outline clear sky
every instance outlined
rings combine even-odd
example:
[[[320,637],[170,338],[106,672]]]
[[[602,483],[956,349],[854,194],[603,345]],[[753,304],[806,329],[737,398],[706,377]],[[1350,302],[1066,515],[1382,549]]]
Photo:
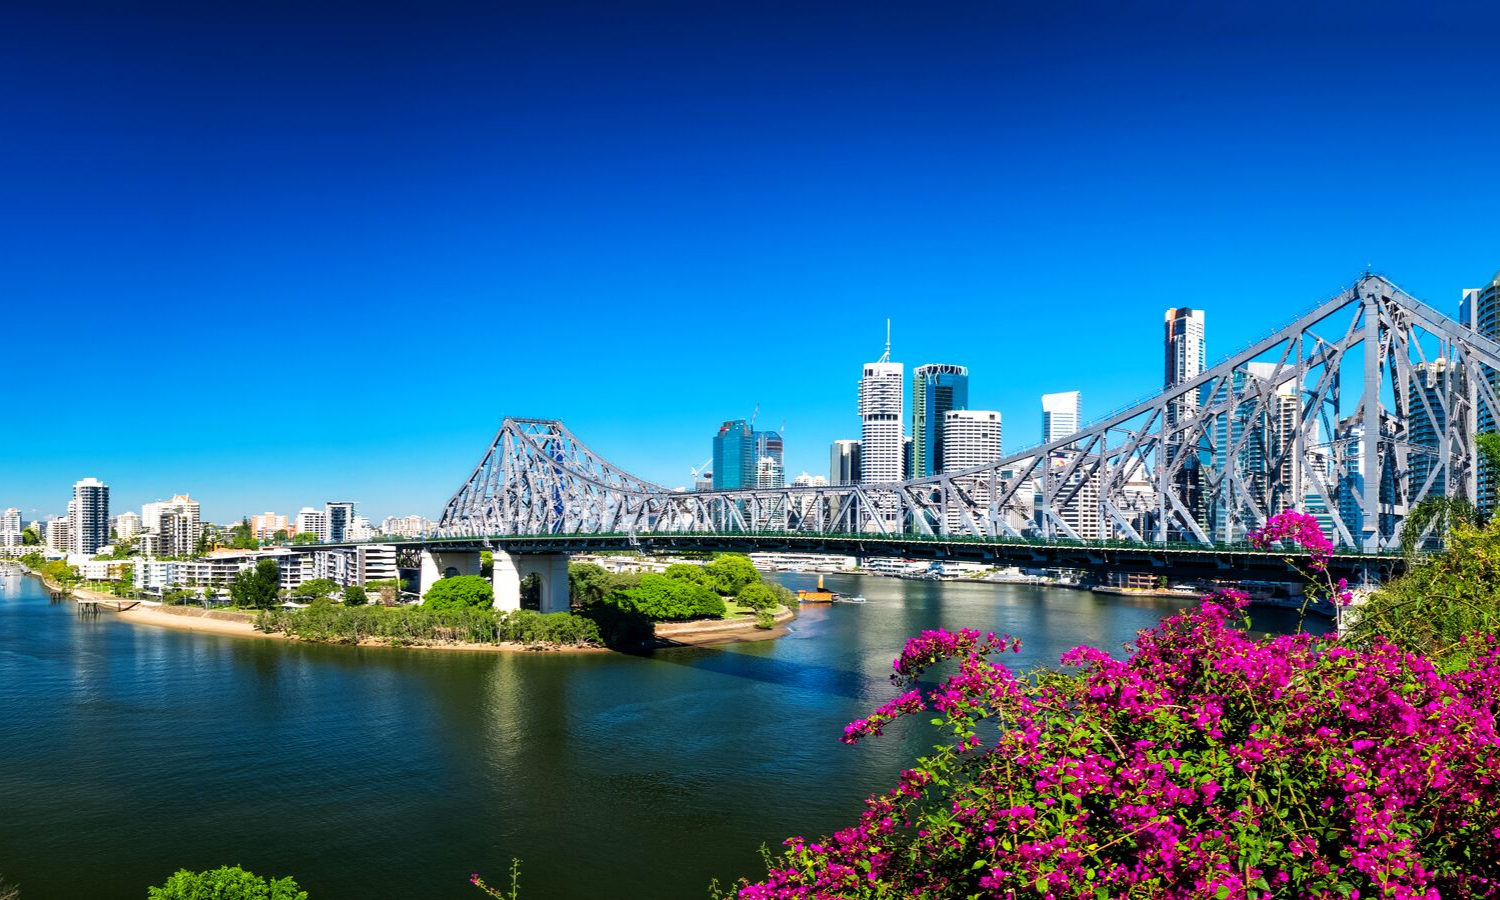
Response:
[[[626,468],[671,486],[688,483],[720,421],[760,410],[759,425],[785,429],[788,474],[826,471],[829,441],[859,435],[854,399],[860,364],[879,356],[890,316],[895,360],[968,364],[972,407],[1001,410],[1008,449],[1036,440],[1041,392],[1081,389],[1086,420],[1160,386],[1162,310],[1182,304],[1206,309],[1210,358],[1234,349],[1336,291],[1369,266],[1445,310],[1500,266],[1500,77],[1492,43],[1499,16],[1484,4],[1196,4],[941,2],[526,2],[318,3],[311,0],[109,3],[9,2],[0,17],[0,319],[8,378],[0,429],[0,505],[61,514],[73,480],[93,474],[112,485],[116,510],[189,491],[213,520],[353,498],[369,516],[439,512],[507,414],[562,418],[590,445]]]

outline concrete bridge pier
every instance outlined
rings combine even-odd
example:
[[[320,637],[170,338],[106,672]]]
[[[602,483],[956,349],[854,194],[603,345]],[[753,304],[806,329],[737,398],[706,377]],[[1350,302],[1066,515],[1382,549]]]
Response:
[[[479,551],[436,550],[428,549],[421,552],[420,563],[418,593],[423,594],[442,578],[463,575],[481,575],[481,560]]]
[[[565,553],[511,553],[495,549],[493,574],[492,578],[495,598],[494,604],[497,609],[512,610],[521,608],[522,581],[533,575],[539,580],[540,611],[544,613],[570,611],[570,588],[568,576],[569,555]]]

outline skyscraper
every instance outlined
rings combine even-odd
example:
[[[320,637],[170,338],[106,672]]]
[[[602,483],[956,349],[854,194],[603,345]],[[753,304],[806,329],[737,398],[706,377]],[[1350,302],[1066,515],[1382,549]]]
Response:
[[[1449,370],[1446,359],[1439,357],[1428,363],[1415,364],[1412,368],[1412,379],[1408,386],[1408,480],[1406,494],[1409,506],[1418,502],[1418,497],[1438,497],[1446,494],[1446,477],[1441,465],[1444,456],[1442,442],[1448,421],[1447,410],[1456,405],[1454,372]]]
[[[1480,334],[1500,341],[1500,272],[1497,272],[1485,287],[1464,289],[1460,306],[1460,321]],[[1496,489],[1493,475],[1481,465],[1478,472],[1477,504],[1482,512],[1488,514],[1496,507]],[[1477,434],[1500,431],[1486,403],[1477,403]],[[1493,392],[1500,396],[1500,372],[1486,369],[1485,376]]]
[[[861,455],[861,480],[866,483],[894,483],[904,479],[903,419],[904,365],[890,361],[889,339],[885,352],[878,361],[864,364],[859,387],[859,411],[862,422]],[[879,512],[882,530],[896,531],[896,510],[893,500],[883,500]]]
[[[341,543],[351,539],[349,534],[355,515],[355,503],[347,501],[335,501],[325,503],[327,541],[331,543]]]
[[[943,459],[945,467],[943,472],[952,472],[996,462],[1002,454],[1002,425],[1000,413],[995,411],[963,410],[949,410],[945,415]]]
[[[928,364],[914,368],[912,382],[912,476],[919,478],[945,472],[943,435],[945,424],[944,415],[951,410],[963,410],[968,408],[968,369],[962,366],[943,364]]]
[[[109,543],[109,487],[91,476],[75,483],[70,515],[70,550],[74,553],[91,556]]]
[[[753,431],[755,450],[756,486],[762,488],[778,488],[784,486],[784,444],[782,435],[775,431]],[[774,470],[782,480],[772,484],[763,484],[762,473],[763,468],[762,461],[767,459],[774,460]]]
[[[712,460],[713,488],[717,490],[746,489],[755,487],[756,469],[755,442],[754,436],[747,422],[742,419],[724,421],[713,440],[713,456]]]
[[[1042,395],[1041,399],[1043,412],[1043,430],[1042,439],[1044,443],[1049,443],[1075,433],[1079,428],[1081,413],[1081,393],[1076,391]]]
[[[837,440],[832,443],[830,450],[830,473],[828,477],[829,483],[834,485],[859,483],[862,479],[860,445],[859,440]]]
[[[1164,387],[1171,388],[1196,378],[1206,366],[1205,317],[1203,311],[1184,307],[1167,310],[1165,314],[1165,368]],[[1198,394],[1191,393],[1171,402],[1167,412],[1169,426],[1193,415],[1198,407]]]

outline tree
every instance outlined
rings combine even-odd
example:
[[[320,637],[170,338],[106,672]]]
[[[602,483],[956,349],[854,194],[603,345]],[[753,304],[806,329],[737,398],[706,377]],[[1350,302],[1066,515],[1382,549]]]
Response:
[[[492,551],[488,550],[480,550],[480,576],[492,579],[493,575],[494,555]]]
[[[663,573],[664,577],[687,581],[709,587],[716,587],[714,576],[703,566],[684,563],[677,563],[667,567]]]
[[[722,617],[726,610],[723,600],[710,588],[688,581],[652,574],[643,576],[638,586],[616,593],[613,597],[619,605],[640,613],[654,621],[674,621]]]
[[[477,575],[455,576],[439,580],[424,593],[423,607],[429,609],[487,608],[493,606],[494,594],[491,582]]]
[[[759,611],[773,609],[780,604],[780,600],[774,590],[763,582],[754,582],[743,587],[735,597],[735,601],[739,606],[746,607]]]
[[[368,597],[364,588],[358,585],[348,585],[343,592],[343,601],[346,606],[358,606],[365,605],[368,601]]]
[[[296,545],[315,544],[319,542],[319,536],[314,532],[299,532],[291,538],[291,543]]]
[[[229,584],[229,594],[235,605],[243,607],[268,608],[275,606],[277,600],[280,582],[280,571],[275,559],[260,559],[254,567],[237,572]]]
[[[234,525],[230,528],[231,546],[235,549],[258,549],[259,543],[255,538],[252,526],[248,518],[242,518],[241,522]]]
[[[367,582],[366,589],[376,591],[380,602],[387,607],[396,605],[403,587],[402,582],[398,579],[380,579]]]
[[[326,598],[336,593],[339,589],[337,583],[331,579],[325,578],[315,578],[303,582],[291,591],[293,597],[306,599]]]
[[[722,595],[735,595],[743,586],[759,580],[759,574],[748,557],[741,554],[722,554],[703,567],[713,580],[712,586]]]
[[[268,880],[236,866],[224,866],[217,869],[195,873],[184,869],[177,872],[162,886],[148,888],[148,900],[308,900],[308,896],[291,877]]]
[[[39,534],[34,527],[28,527],[22,531],[22,546],[38,546],[41,542]]]
[[[273,535],[272,542],[277,545],[285,545],[289,540],[289,535],[286,529],[278,529]]]

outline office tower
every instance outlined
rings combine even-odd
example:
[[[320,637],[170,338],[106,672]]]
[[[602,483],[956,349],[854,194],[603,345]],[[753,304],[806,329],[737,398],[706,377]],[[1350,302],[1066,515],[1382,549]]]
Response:
[[[938,474],[949,469],[944,464],[944,448],[943,437],[946,412],[953,410],[964,410],[968,408],[968,369],[963,366],[943,364],[928,364],[917,367],[913,372],[912,383],[911,476],[919,478]]]
[[[109,487],[94,478],[86,478],[75,483],[70,518],[70,551],[77,554],[92,556],[102,547],[109,544]]]
[[[309,534],[316,535],[320,542],[326,542],[328,538],[327,517],[326,513],[309,507],[304,507],[298,514],[295,521],[295,530],[298,535]]]
[[[1049,454],[1047,472],[1037,485],[1042,491],[1037,507],[1048,505],[1057,512],[1065,528],[1046,516],[1036,523],[1044,535],[1091,540],[1099,538],[1100,522],[1097,479],[1086,476],[1091,464],[1088,460],[1079,460],[1071,474],[1065,474],[1078,454],[1064,447]],[[1076,391],[1042,395],[1042,421],[1043,443],[1049,443],[1066,438],[1079,430],[1081,418],[1081,393]]]
[[[1460,321],[1478,333],[1491,339],[1500,340],[1500,272],[1497,272],[1485,287],[1464,289],[1460,306]],[[1483,465],[1478,465],[1477,505],[1482,513],[1489,514],[1496,508],[1495,474],[1488,472]],[[1477,418],[1475,423],[1478,434],[1500,431],[1486,403],[1476,403]],[[1500,397],[1500,372],[1486,369],[1485,379],[1494,393]]]
[[[786,509],[783,498],[778,495],[757,500],[757,526],[762,529],[784,530],[787,523]],[[758,458],[755,487],[760,490],[772,490],[784,487],[784,471],[778,458],[768,455]]]
[[[860,444],[859,440],[837,440],[832,443],[830,450],[830,472],[827,483],[837,485],[858,483],[862,480]]]
[[[1189,308],[1167,309],[1165,316],[1165,368],[1164,387],[1171,388],[1191,380],[1201,374],[1206,366],[1205,320],[1203,311]],[[1190,417],[1198,410],[1198,394],[1191,392],[1175,400],[1168,406],[1167,419],[1169,426]]]
[[[714,490],[748,489],[754,487],[756,467],[754,434],[744,419],[724,421],[713,439],[712,482]]]
[[[135,537],[142,529],[142,518],[132,511],[126,511],[115,518],[115,530],[117,539],[121,541],[128,541]]]
[[[757,470],[761,459],[770,458],[775,461],[776,467],[784,471],[785,467],[784,454],[784,442],[781,433],[774,431],[754,431],[753,435]],[[780,483],[773,487],[782,487]]]
[[[1414,365],[1407,393],[1408,443],[1408,480],[1405,494],[1409,506],[1418,502],[1418,498],[1444,496],[1446,492],[1446,480],[1442,465],[1444,454],[1442,444],[1448,421],[1447,410],[1457,405],[1458,379],[1455,372],[1449,370],[1446,359],[1439,357],[1430,362]]]
[[[944,414],[945,421],[943,431],[944,444],[942,457],[945,467],[943,472],[952,472],[984,465],[997,461],[1002,454],[1002,423],[1000,413],[995,411],[965,410],[950,410]]]
[[[1049,443],[1071,435],[1079,430],[1081,414],[1081,393],[1076,391],[1042,395],[1041,399],[1043,412],[1042,439],[1044,443]]]
[[[905,450],[903,437],[904,365],[890,361],[889,338],[885,352],[879,360],[863,366],[859,390],[859,411],[862,422],[861,451],[861,480],[865,483],[895,483],[905,479]],[[873,521],[868,524],[888,533],[898,530],[894,498],[882,498],[878,503],[878,522]]]
[[[333,543],[341,543],[350,539],[349,530],[353,523],[355,506],[353,502],[342,501],[325,503],[326,541]]]

